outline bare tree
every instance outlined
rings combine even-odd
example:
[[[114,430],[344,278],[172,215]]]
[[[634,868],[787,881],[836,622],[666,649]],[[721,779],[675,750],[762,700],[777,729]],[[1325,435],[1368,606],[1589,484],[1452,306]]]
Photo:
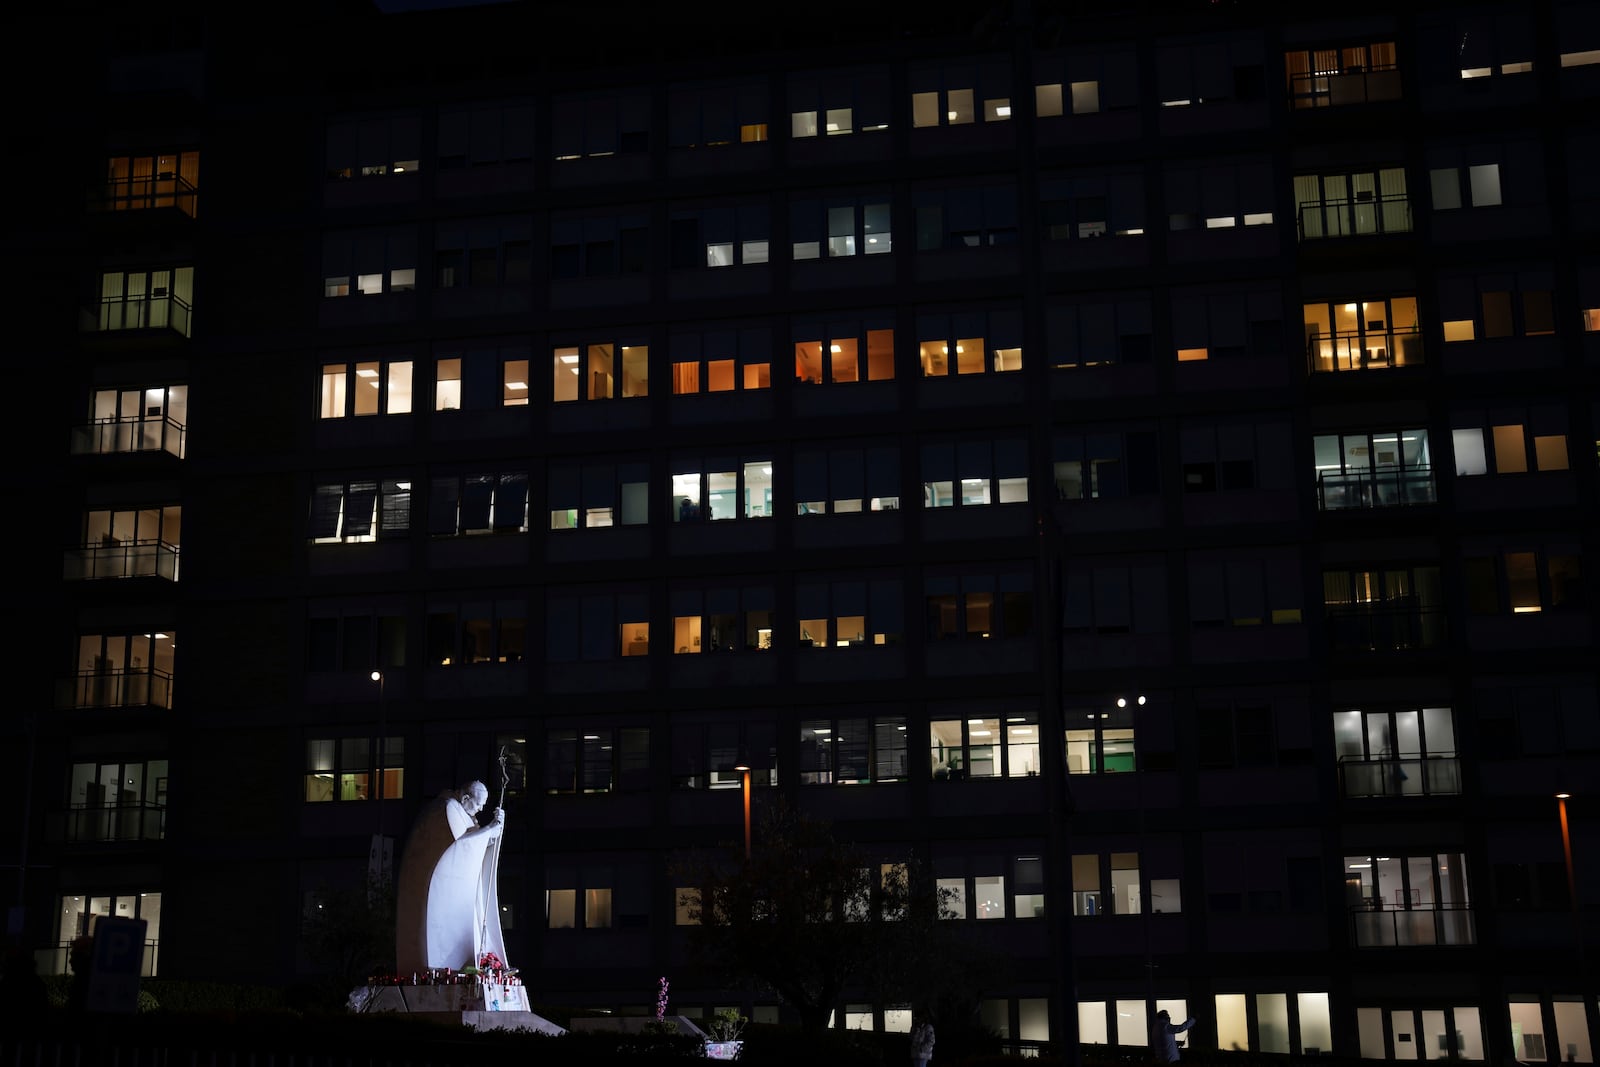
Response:
[[[803,1030],[822,1031],[846,989],[854,985],[884,999],[929,1003],[929,976],[955,976],[944,954],[952,944],[951,925],[938,921],[949,912],[949,893],[941,896],[915,860],[883,861],[856,844],[839,840],[829,824],[806,817],[779,801],[766,808],[750,856],[741,850],[686,856],[675,866],[679,886],[691,886],[680,900],[694,924],[689,932],[689,948],[705,968],[771,991],[799,1013]]]

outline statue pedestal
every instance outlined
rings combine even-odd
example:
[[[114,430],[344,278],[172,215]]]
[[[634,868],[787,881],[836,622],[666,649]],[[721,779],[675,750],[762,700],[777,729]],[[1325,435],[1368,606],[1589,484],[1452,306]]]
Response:
[[[479,982],[459,984],[368,986],[353,990],[348,1001],[349,1010],[355,1013],[378,1012],[400,1012],[444,1023],[466,1025],[478,1030],[498,1029],[535,1031],[555,1035],[565,1034],[566,1030],[531,1011],[525,986]]]

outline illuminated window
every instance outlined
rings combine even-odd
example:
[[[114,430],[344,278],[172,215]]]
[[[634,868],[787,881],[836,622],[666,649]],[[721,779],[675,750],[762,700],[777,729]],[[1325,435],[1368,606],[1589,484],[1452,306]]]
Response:
[[[791,137],[796,139],[843,136],[887,130],[889,123],[889,81],[886,69],[869,68],[855,71],[832,69],[822,74],[799,73],[791,75],[788,88]]]
[[[1041,773],[1039,761],[1039,731],[1036,713],[1021,712],[1000,716],[937,720],[930,722],[930,764],[934,781],[959,781],[982,778],[1031,777]]]
[[[417,244],[415,228],[388,227],[354,231],[332,232],[325,235],[323,244],[324,297],[371,296],[414,289],[416,280]],[[406,305],[396,305],[390,310],[397,312]]]
[[[672,365],[672,390],[674,396],[767,389],[771,386],[770,331],[762,329],[727,329],[702,331],[677,331],[671,336],[669,348]]]
[[[94,390],[91,400],[87,424],[74,428],[71,444],[73,454],[104,454],[124,452],[165,451],[181,458],[185,452],[185,424],[187,417],[187,384],[154,384],[142,386],[136,385]]]
[[[1400,99],[1402,91],[1394,41],[1286,52],[1284,59],[1290,100],[1296,109],[1355,105],[1375,101]]]
[[[1315,435],[1313,443],[1314,467],[1320,510],[1392,506],[1434,502],[1435,497],[1432,462],[1427,431],[1421,428],[1399,428],[1369,432]]]
[[[82,541],[67,552],[64,576],[69,579],[98,579],[149,576],[178,581],[181,540],[181,508],[177,505],[153,505],[139,508],[93,509],[84,513]]]
[[[459,410],[462,402],[461,383],[461,358],[441,358],[436,361],[435,380],[435,399],[434,410],[439,411]]]
[[[1421,365],[1422,348],[1417,315],[1417,299],[1413,296],[1393,296],[1359,301],[1304,304],[1304,326],[1307,349],[1313,372],[1367,370]]]
[[[1404,167],[1389,167],[1381,169],[1295,176],[1294,188],[1300,240],[1304,240],[1412,231],[1412,217]],[[1246,225],[1252,224],[1248,215]]]
[[[146,925],[139,973],[142,978],[158,976],[158,967],[162,906],[162,893],[158,891],[124,891],[113,894],[96,888],[85,895],[61,896],[60,901],[60,919],[57,929],[57,943],[64,948],[56,957],[55,973],[63,973],[69,968],[65,948],[81,936],[92,934],[97,920],[102,917],[144,920]]]
[[[1026,443],[1019,439],[1003,439],[998,441],[978,440],[945,443],[927,442],[921,446],[921,473],[924,508],[970,507],[1024,502],[1028,500],[1027,459]]]
[[[1068,774],[1101,774],[1131,772],[1137,770],[1135,742],[1136,715],[1140,705],[1130,700],[1127,707],[1119,707],[1109,700],[1101,707],[1071,707],[1065,711],[1065,737]]]
[[[594,401],[648,396],[649,346],[604,342],[556,347],[552,354],[552,397],[555,402]]]
[[[174,208],[190,216],[197,214],[199,151],[177,151],[153,155],[111,157],[108,161],[104,201],[96,206],[112,211]]]
[[[799,649],[810,651],[852,650],[901,644],[903,636],[903,601],[900,581],[887,579],[840,580],[828,582],[803,582],[796,585],[797,640]]]
[[[100,301],[98,311],[98,328],[103,331],[138,329],[171,329],[186,337],[190,336],[192,325],[193,281],[194,267],[105,272],[102,276]]]
[[[311,803],[404,798],[404,737],[391,736],[383,739],[380,754],[377,739],[369,737],[308,739],[304,800]]]
[[[149,707],[170,708],[176,638],[176,632],[170,631],[130,633],[87,633],[79,635],[77,651],[79,669],[75,679],[74,707]]]
[[[674,460],[668,501],[670,522],[682,524],[771,517],[773,513],[772,486],[772,463],[770,459],[727,459],[721,460]]]
[[[620,655],[624,657],[644,656],[649,654],[649,622],[624,622],[619,625],[619,645]]]
[[[921,313],[917,319],[918,356],[923,378],[939,378],[968,375],[1009,373],[1021,369],[1023,358],[1020,315],[1010,309],[985,312]]]
[[[391,361],[379,359],[350,363],[331,363],[322,365],[318,419],[331,419],[355,416],[409,413],[412,409],[412,362],[408,360]]]

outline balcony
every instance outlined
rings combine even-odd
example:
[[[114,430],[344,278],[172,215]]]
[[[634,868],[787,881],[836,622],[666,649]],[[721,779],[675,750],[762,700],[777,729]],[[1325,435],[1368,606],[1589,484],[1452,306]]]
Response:
[[[1457,905],[1442,905],[1433,907],[1392,908],[1368,906],[1353,908],[1350,913],[1350,930],[1356,948],[1468,945],[1476,944],[1474,911],[1469,907]],[[1370,901],[1370,905],[1381,905],[1379,901]]]
[[[174,209],[192,218],[196,215],[197,201],[197,189],[189,181],[172,172],[163,172],[153,176],[116,177],[107,180],[105,186],[90,195],[89,210],[99,212],[114,212],[140,210]]]
[[[110,806],[84,807],[80,806],[49,812],[46,817],[45,836],[48,842],[56,844],[107,843],[157,841],[164,839],[165,805],[129,803]]]
[[[1317,496],[1319,511],[1385,508],[1436,503],[1436,488],[1430,466],[1352,471],[1323,471],[1318,473]]]
[[[1409,197],[1403,193],[1383,196],[1311,202],[1300,205],[1298,212],[1298,233],[1301,241],[1380,234],[1409,233],[1413,228]]]
[[[68,548],[64,556],[63,579],[68,581],[136,577],[157,577],[176,582],[179,568],[179,548],[162,540],[146,540],[120,542],[112,537],[98,544]]]
[[[1423,362],[1422,338],[1419,330],[1413,327],[1408,330],[1369,329],[1362,331],[1344,331],[1326,334],[1313,330],[1308,333],[1307,351],[1311,373],[1318,373],[1420,366]]]
[[[1353,604],[1329,604],[1325,606],[1328,636],[1331,650],[1338,652],[1392,651],[1442,648],[1445,642],[1446,618],[1442,606],[1425,605],[1412,601],[1408,604],[1398,600]]]
[[[106,419],[72,428],[69,452],[74,455],[94,454],[103,455],[162,451],[183,459],[186,443],[186,428],[170,417],[149,417],[133,419]]]
[[[1401,76],[1397,65],[1331,71],[1316,71],[1290,74],[1289,91],[1292,109],[1308,109],[1357,105],[1372,102],[1399,100],[1402,96]]]
[[[1338,766],[1341,795],[1347,798],[1404,797],[1460,795],[1461,791],[1460,760],[1453,756],[1423,756],[1418,754],[1382,758],[1341,757]]]
[[[191,336],[192,306],[174,294],[157,289],[151,296],[116,296],[104,298],[99,305],[97,329],[103,331],[158,329],[170,329],[185,337]]]
[[[60,942],[52,948],[43,949],[36,951],[35,958],[40,974],[62,975],[71,973],[69,963],[71,947],[71,942]],[[159,944],[158,939],[148,939],[143,942],[140,972],[141,977],[148,978],[157,976],[157,967]]]
[[[68,692],[63,694],[62,706],[77,708],[148,707],[171,709],[173,674],[154,668],[114,668],[98,671],[83,671],[67,681]]]

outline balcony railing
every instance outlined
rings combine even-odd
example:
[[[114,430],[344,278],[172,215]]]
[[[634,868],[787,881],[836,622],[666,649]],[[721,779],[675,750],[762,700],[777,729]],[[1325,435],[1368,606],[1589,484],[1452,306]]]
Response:
[[[1350,916],[1352,937],[1357,948],[1476,944],[1474,911],[1470,907],[1458,905],[1443,905],[1430,908],[1401,909],[1363,906],[1351,909]]]
[[[85,807],[81,806],[51,812],[46,816],[45,839],[52,843],[78,843],[156,841],[164,839],[165,805],[133,803],[110,806]]]
[[[1442,647],[1445,639],[1446,617],[1442,607],[1405,602],[1407,598],[1356,604],[1329,604],[1325,607],[1330,646],[1335,651],[1387,651]]]
[[[69,958],[71,942],[61,942],[52,948],[39,950],[34,954],[38,964],[38,972],[43,975],[56,975],[69,973]],[[152,939],[147,939],[143,944],[140,974],[144,978],[157,977],[159,941]]]
[[[1391,757],[1369,758],[1341,757],[1338,766],[1342,795],[1347,798],[1430,796],[1461,794],[1460,760],[1454,756],[1423,756],[1418,753]]]
[[[1394,194],[1389,196],[1324,201],[1302,205],[1298,210],[1299,237],[1302,241],[1328,238],[1410,232],[1413,228],[1409,197],[1405,194]]]
[[[174,173],[163,173],[153,176],[125,177],[108,180],[104,187],[91,196],[90,209],[97,211],[118,211],[174,208],[192,217],[196,216],[197,190],[193,184]]]
[[[183,425],[168,417],[149,417],[137,419],[104,420],[72,428],[70,454],[108,454],[165,451],[182,459],[186,444],[186,431]]]
[[[97,329],[104,331],[171,328],[185,337],[190,336],[192,307],[174,294],[157,294],[146,297],[115,296],[101,301]]]
[[[179,567],[179,547],[160,540],[118,542],[113,540],[97,544],[67,548],[64,556],[63,579],[67,581],[152,576],[177,582]]]
[[[71,681],[70,706],[80,708],[125,707],[147,706],[171,709],[173,677],[170,673],[154,668],[119,669],[101,671],[82,671]]]
[[[1300,109],[1339,106],[1400,99],[1402,94],[1400,74],[1397,65],[1331,73],[1309,73],[1291,76],[1290,93],[1293,108]]]
[[[1435,503],[1437,494],[1430,466],[1404,468],[1384,468],[1360,471],[1319,471],[1317,489],[1319,510],[1372,509]]]
[[[1391,367],[1420,366],[1423,362],[1421,333],[1414,327],[1408,330],[1369,329],[1365,331],[1350,331],[1324,335],[1313,331],[1307,335],[1307,352],[1312,373],[1324,372],[1378,369]]]

